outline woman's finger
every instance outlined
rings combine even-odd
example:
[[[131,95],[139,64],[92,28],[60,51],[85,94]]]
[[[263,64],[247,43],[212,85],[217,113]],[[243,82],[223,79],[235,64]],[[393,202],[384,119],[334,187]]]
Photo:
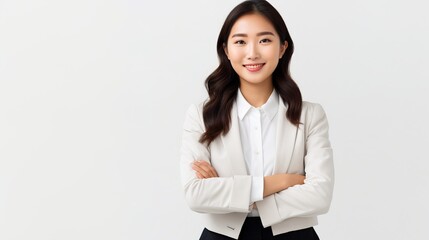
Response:
[[[203,177],[201,178],[209,178],[210,176],[211,175],[207,172],[201,167],[198,164],[194,163],[192,164],[192,168],[196,173],[197,175],[197,173]],[[198,175],[197,176],[198,178]]]
[[[210,172],[211,176],[214,177],[218,177],[218,175],[214,167],[207,162],[205,162],[202,164],[208,168],[204,169],[209,172]]]
[[[196,164],[198,164],[198,166],[202,168],[205,172],[209,174],[210,177],[218,177],[218,175],[216,171],[210,164],[211,163],[209,163],[205,161],[200,161]]]
[[[203,175],[202,175],[198,172],[196,172],[196,175],[198,179],[205,179]]]
[[[204,161],[197,161],[193,163],[196,167],[197,171],[201,173],[205,178],[216,177],[218,177],[218,175],[216,171],[208,162]]]

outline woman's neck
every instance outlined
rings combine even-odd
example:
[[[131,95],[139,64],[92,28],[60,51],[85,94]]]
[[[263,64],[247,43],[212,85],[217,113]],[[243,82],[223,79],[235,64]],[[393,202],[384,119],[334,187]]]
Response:
[[[249,104],[256,108],[261,106],[266,103],[272,93],[273,89],[273,85],[270,81],[270,84],[259,85],[247,84],[240,84],[240,90],[243,96],[247,101]]]

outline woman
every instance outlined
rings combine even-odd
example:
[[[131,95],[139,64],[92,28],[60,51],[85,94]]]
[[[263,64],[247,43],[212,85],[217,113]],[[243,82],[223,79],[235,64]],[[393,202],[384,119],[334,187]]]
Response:
[[[334,175],[332,151],[328,136],[328,122],[322,107],[318,104],[302,101],[300,90],[289,74],[289,64],[294,47],[283,19],[273,6],[262,0],[250,0],[237,5],[226,18],[217,42],[217,51],[220,63],[218,68],[205,80],[209,98],[203,103],[189,107],[184,125],[181,153],[181,174],[186,200],[192,210],[206,214],[208,221],[200,239],[319,239],[313,228],[317,223],[317,216],[328,211],[333,193]]]

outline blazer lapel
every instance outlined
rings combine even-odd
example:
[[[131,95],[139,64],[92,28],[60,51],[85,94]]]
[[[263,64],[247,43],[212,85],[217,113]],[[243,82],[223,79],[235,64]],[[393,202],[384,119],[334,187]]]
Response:
[[[230,162],[232,169],[232,173],[236,175],[248,175],[246,165],[244,158],[241,144],[239,127],[237,109],[236,103],[234,103],[231,113],[231,124],[229,132],[225,136],[221,135],[221,138],[228,157],[228,161]]]
[[[278,120],[276,134],[276,159],[274,167],[273,174],[282,173],[286,173],[288,169],[295,146],[296,139],[298,128],[289,121],[286,117],[286,112],[287,108],[280,96],[279,107],[277,118]]]

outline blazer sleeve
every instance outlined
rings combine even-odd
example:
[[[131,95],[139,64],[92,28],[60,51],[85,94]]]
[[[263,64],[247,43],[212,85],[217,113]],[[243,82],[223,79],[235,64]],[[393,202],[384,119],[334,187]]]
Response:
[[[257,202],[257,205],[264,227],[270,226],[290,218],[297,217],[312,217],[326,213],[329,209],[333,194],[334,178],[333,153],[329,139],[328,132],[329,129],[326,115],[322,107],[318,104],[311,104],[308,110],[304,127],[305,141],[305,149],[304,164],[306,178],[304,184],[294,186],[282,191],[266,197],[263,201]]]
[[[201,111],[202,106],[198,107],[196,105],[192,105],[187,112],[183,128],[180,162],[181,181],[184,191],[185,199],[190,208],[196,212],[211,213],[249,212],[249,207],[251,183],[251,176],[240,176],[220,177],[204,179],[198,179],[194,171],[191,167],[193,161],[198,160],[211,161],[210,154],[210,148],[205,144],[200,143],[199,140],[205,129]]]

